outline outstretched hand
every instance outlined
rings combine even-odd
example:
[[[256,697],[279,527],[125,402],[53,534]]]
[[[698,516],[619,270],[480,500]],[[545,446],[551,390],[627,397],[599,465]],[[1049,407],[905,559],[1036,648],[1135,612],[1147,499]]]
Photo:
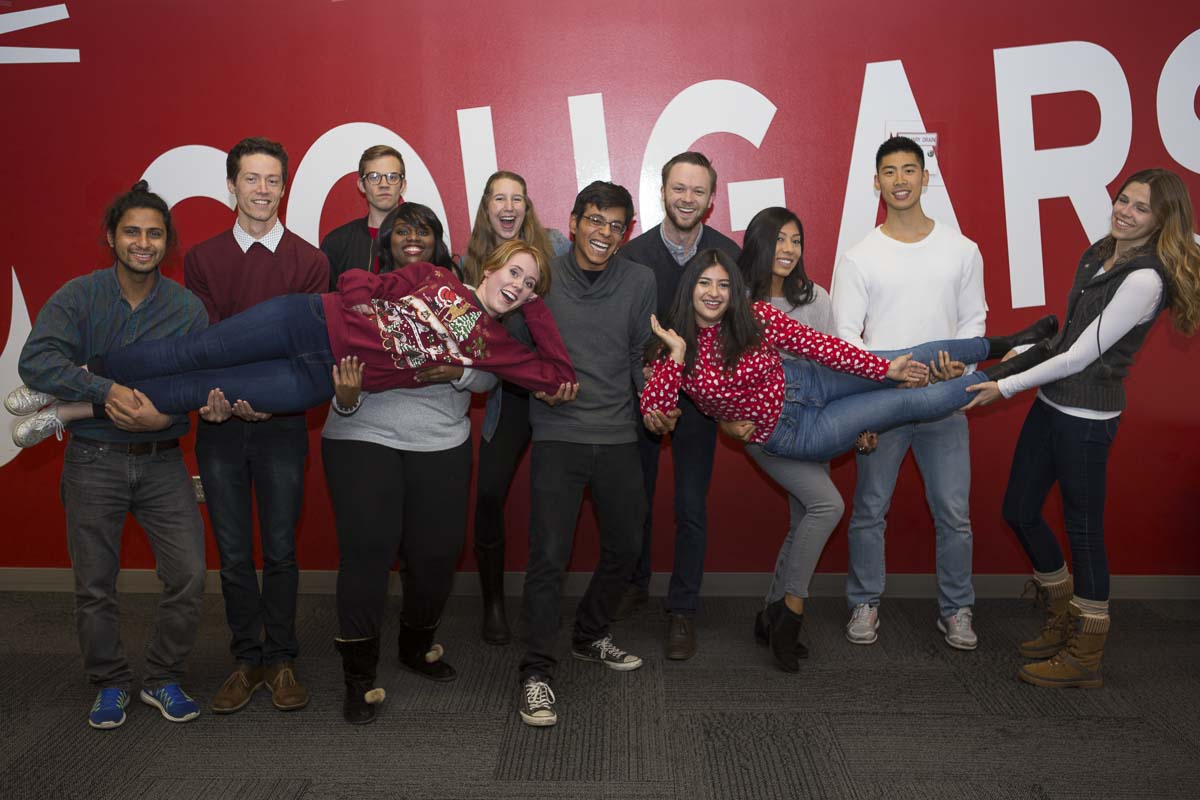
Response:
[[[578,394],[579,388],[579,383],[563,383],[559,387],[555,394],[551,395],[541,391],[535,391],[532,396],[552,407],[565,402],[569,402],[575,400]]]
[[[647,430],[656,435],[663,435],[674,431],[678,419],[683,411],[678,407],[666,412],[658,410],[653,410],[643,415],[643,423]]]
[[[967,386],[964,390],[975,394],[975,396],[969,403],[964,406],[962,410],[967,410],[989,404],[1003,397],[998,387],[998,383],[994,381],[989,381]]]
[[[344,356],[338,363],[334,363],[332,367],[332,379],[334,384],[336,401],[339,406],[344,409],[355,407],[358,402],[362,386],[363,366],[357,356]]]
[[[651,330],[663,343],[668,349],[670,356],[676,363],[683,364],[685,359],[686,349],[686,341],[672,329],[662,327],[658,321],[656,315],[652,314],[650,318]]]
[[[929,365],[933,382],[947,381],[962,376],[966,371],[966,366],[964,362],[951,360],[948,352],[943,350],[938,352],[938,357],[936,362],[931,361]]]
[[[232,406],[219,388],[212,388],[209,393],[206,404],[198,410],[200,418],[209,423],[219,423],[224,422],[232,416]]]
[[[929,367],[922,363],[913,361],[911,353],[895,357],[890,363],[886,374],[887,378],[903,383],[917,382],[919,386],[928,381]]]
[[[720,430],[728,436],[744,443],[749,442],[756,428],[755,423],[748,420],[742,420],[738,421],[720,421],[719,426]]]

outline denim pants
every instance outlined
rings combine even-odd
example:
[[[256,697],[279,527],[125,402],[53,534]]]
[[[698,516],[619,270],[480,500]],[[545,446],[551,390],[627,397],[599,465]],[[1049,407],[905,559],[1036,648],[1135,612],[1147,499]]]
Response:
[[[1104,511],[1108,454],[1119,425],[1119,417],[1103,420],[1084,419],[1061,412],[1039,399],[1033,403],[1018,438],[1002,509],[1003,516],[1016,535],[1035,569],[1040,572],[1052,572],[1065,565],[1064,555],[1056,537],[1041,513],[1051,487],[1057,482],[1061,495],[1066,532],[1071,552],[1075,595],[1090,600],[1108,600],[1110,578],[1104,542]]]
[[[682,412],[670,437],[674,474],[675,545],[673,567],[665,605],[667,612],[694,615],[697,608],[706,552],[707,520],[706,498],[711,478],[716,444],[717,423],[700,412],[689,398],[680,394],[678,405]],[[630,582],[644,590],[648,589],[652,571],[652,514],[662,437],[652,434],[639,424],[639,449],[647,505],[641,553]]]
[[[466,534],[472,452],[471,439],[443,451],[405,451],[372,442],[322,438],[322,455],[329,495],[335,515],[339,554],[336,594],[340,637],[347,639],[378,638],[383,624],[389,574],[398,555],[405,563],[401,576],[403,589],[402,622],[411,628],[436,629],[450,593]]]
[[[953,413],[939,420],[907,424],[879,434],[877,448],[872,454],[857,456],[857,483],[848,534],[849,561],[846,586],[847,601],[850,607],[861,604],[878,605],[885,588],[885,554],[884,535],[886,520],[899,469],[910,447],[925,485],[926,498],[934,521],[939,613],[945,618],[959,609],[973,606],[975,598],[972,581],[973,539],[969,516],[970,473],[969,434],[966,415]]]
[[[640,551],[645,505],[637,443],[600,445],[535,440],[531,450],[531,514],[529,552],[521,614],[522,636],[527,648],[520,665],[521,680],[534,676],[550,680],[557,662],[554,648],[560,621],[562,584],[572,551],[584,489],[589,487],[599,524],[599,560],[577,612],[571,641],[578,647],[605,637]]]
[[[121,638],[116,582],[120,566],[121,536],[127,514],[132,514],[147,536],[155,557],[155,571],[164,588],[145,650],[145,688],[180,682],[198,629],[206,568],[203,526],[189,475],[178,447],[147,455],[131,456],[104,446],[85,444],[72,437],[66,449],[60,488],[66,519],[68,548],[75,578],[75,618],[85,673],[96,687],[131,688],[132,673]]]
[[[943,417],[968,403],[975,395],[965,391],[965,387],[987,380],[979,371],[920,389],[899,390],[893,381],[880,382],[836,371],[805,359],[788,359],[783,362],[785,377],[785,401],[780,419],[763,448],[769,454],[804,461],[827,461],[851,448],[862,431],[882,432],[906,423]],[[985,338],[935,341],[902,350],[876,352],[880,356],[890,359],[911,352],[915,361],[929,363],[935,360],[939,351],[947,351],[953,360],[975,363],[986,359],[990,347]]]
[[[296,559],[295,530],[301,511],[308,436],[304,415],[274,417],[265,421],[249,423],[233,418],[221,424],[200,423],[197,434],[196,455],[221,565],[220,575],[227,622],[231,632],[231,652],[237,661],[254,665],[295,659],[298,649],[295,626],[298,568]],[[255,567],[253,500],[257,500],[263,569],[261,593]]]
[[[782,599],[786,594],[807,599],[812,577],[825,545],[844,513],[844,501],[831,479],[829,464],[797,461],[768,455],[760,445],[748,444],[745,450],[766,474],[787,493],[789,509],[789,529],[780,547],[771,584],[765,599],[769,603]]]
[[[228,400],[246,399],[255,410],[281,414],[298,413],[327,401],[333,394],[331,371],[333,361],[321,298],[318,294],[295,294],[270,299],[196,333],[133,344],[101,356],[101,374],[143,391],[162,413],[185,413],[204,406],[211,388],[221,388]]]

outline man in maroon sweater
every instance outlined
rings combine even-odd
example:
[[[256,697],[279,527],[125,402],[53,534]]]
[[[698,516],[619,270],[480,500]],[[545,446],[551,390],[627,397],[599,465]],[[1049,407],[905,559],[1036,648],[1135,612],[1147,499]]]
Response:
[[[230,713],[245,707],[255,690],[266,682],[276,707],[288,711],[305,707],[309,692],[296,680],[293,664],[297,654],[295,620],[298,577],[294,535],[301,508],[308,437],[304,414],[272,417],[254,412],[245,402],[238,402],[238,417],[221,424],[199,423],[196,454],[221,565],[221,581],[236,668],[215,695],[211,709],[217,713]],[[213,324],[274,296],[291,293],[320,293],[329,287],[329,263],[323,253],[284,228],[277,215],[286,186],[288,158],[281,144],[262,138],[246,138],[237,144],[227,156],[227,184],[237,203],[236,223],[230,229],[192,248],[185,256],[185,285],[201,299]],[[257,500],[264,576],[260,593],[253,555],[252,495]]]

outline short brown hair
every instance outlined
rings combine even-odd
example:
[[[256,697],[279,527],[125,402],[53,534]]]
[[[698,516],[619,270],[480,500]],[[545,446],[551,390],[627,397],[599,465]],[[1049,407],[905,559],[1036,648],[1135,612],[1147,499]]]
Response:
[[[662,185],[666,186],[670,170],[676,165],[682,163],[691,164],[705,168],[709,173],[711,186],[710,193],[715,193],[717,184],[717,174],[709,159],[701,153],[694,151],[686,151],[671,158],[664,166],[661,173]]]
[[[362,153],[358,166],[358,174],[361,179],[365,176],[365,166],[367,162],[388,156],[395,157],[400,163],[402,172],[405,170],[404,160],[400,153],[393,147],[386,145],[376,145],[368,148]]]

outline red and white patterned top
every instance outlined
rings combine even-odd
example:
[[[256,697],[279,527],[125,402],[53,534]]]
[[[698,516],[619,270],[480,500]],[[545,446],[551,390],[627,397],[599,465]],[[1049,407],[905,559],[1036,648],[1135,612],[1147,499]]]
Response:
[[[880,381],[885,379],[889,361],[797,322],[767,302],[753,302],[753,312],[763,326],[762,345],[742,356],[733,372],[725,371],[720,349],[719,324],[700,330],[697,337],[698,351],[692,371],[684,377],[682,365],[665,356],[654,363],[654,371],[641,397],[641,414],[656,410],[665,412],[676,408],[680,389],[688,393],[701,412],[718,420],[750,420],[756,425],[750,441],[759,444],[766,442],[777,424],[783,407],[785,383],[781,357],[777,348],[805,357],[836,370]]]

